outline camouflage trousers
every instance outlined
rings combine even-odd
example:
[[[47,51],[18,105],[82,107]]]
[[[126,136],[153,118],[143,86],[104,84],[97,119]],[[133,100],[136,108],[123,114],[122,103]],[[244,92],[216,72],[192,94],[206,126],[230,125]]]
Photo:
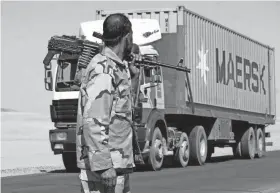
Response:
[[[114,188],[110,189],[106,188],[100,181],[89,181],[81,180],[81,193],[130,193],[129,174],[124,174],[126,175],[117,176],[117,180],[116,185]]]

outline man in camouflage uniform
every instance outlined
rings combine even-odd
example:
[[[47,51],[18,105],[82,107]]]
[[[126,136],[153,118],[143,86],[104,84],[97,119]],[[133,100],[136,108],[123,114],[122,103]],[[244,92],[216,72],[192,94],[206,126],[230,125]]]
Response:
[[[101,53],[96,55],[89,64],[85,72],[80,89],[78,108],[77,131],[77,164],[81,171],[79,176],[81,181],[82,192],[89,193],[101,193],[105,192],[130,193],[129,180],[129,173],[133,172],[134,165],[132,141],[133,134],[131,125],[132,121],[131,80],[128,65],[124,60],[131,52],[133,43],[131,23],[127,17],[121,14],[112,14],[106,18],[103,24],[103,36],[105,46]],[[135,58],[141,59],[139,55]]]

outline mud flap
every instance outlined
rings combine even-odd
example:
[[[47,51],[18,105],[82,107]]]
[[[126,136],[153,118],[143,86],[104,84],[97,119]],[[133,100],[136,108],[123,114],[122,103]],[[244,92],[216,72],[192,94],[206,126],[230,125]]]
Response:
[[[137,130],[137,127],[132,125],[133,135],[133,154],[135,163],[142,165],[146,165],[145,164],[141,151],[138,141],[138,138],[136,130]]]

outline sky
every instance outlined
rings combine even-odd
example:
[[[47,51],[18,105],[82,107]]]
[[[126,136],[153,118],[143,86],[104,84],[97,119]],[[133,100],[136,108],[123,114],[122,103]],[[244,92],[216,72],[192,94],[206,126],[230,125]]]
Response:
[[[1,102],[2,108],[11,108],[19,111],[34,112],[49,115],[49,108],[52,98],[52,93],[45,90],[44,83],[44,73],[43,60],[47,52],[47,43],[51,36],[56,35],[78,35],[79,27],[80,22],[95,20],[96,10],[112,10],[156,8],[175,8],[179,5],[183,5],[188,9],[226,26],[234,30],[275,48],[276,82],[277,95],[276,98],[280,98],[280,76],[276,75],[280,73],[280,67],[278,63],[280,62],[280,26],[279,22],[280,14],[280,2],[213,2],[193,2],[185,1],[177,2],[160,1],[150,2],[146,1],[100,2],[95,1],[89,2],[59,1],[39,2],[34,1],[32,2],[2,2],[1,13]],[[276,105],[278,116],[280,113],[280,101]]]

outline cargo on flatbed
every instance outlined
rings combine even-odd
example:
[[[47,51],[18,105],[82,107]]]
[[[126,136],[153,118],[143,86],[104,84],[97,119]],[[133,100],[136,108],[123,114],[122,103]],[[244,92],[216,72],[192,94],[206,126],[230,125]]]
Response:
[[[46,89],[53,91],[54,95],[51,107],[52,120],[55,124],[56,129],[50,131],[50,140],[52,149],[55,154],[62,154],[66,169],[70,171],[76,168],[75,129],[77,110],[79,87],[72,84],[79,61],[89,61],[88,54],[94,55],[101,42],[92,36],[93,32],[102,33],[102,25],[105,18],[109,15],[115,13],[122,13],[128,16],[132,23],[134,39],[139,45],[141,54],[154,60],[140,65],[140,74],[136,96],[138,97],[133,107],[133,121],[139,144],[145,163],[155,170],[161,169],[164,162],[184,167],[190,164],[204,165],[207,159],[211,159],[215,147],[231,147],[235,156],[249,159],[260,158],[265,154],[266,150],[266,138],[271,136],[265,130],[267,125],[275,123],[276,112],[275,69],[274,49],[253,39],[188,10],[182,6],[171,9],[125,10],[97,10],[96,15],[96,21],[85,22],[81,23],[79,38],[94,42],[96,48],[84,47],[79,57],[76,52],[76,59],[71,58],[67,59],[67,54],[60,59],[60,54],[54,66],[45,66],[46,74]],[[169,67],[178,65],[183,65],[188,70],[184,71]],[[72,47],[77,40],[70,38]],[[56,79],[52,81],[52,71]],[[68,72],[70,79],[65,78]],[[139,164],[135,159],[135,164]]]

